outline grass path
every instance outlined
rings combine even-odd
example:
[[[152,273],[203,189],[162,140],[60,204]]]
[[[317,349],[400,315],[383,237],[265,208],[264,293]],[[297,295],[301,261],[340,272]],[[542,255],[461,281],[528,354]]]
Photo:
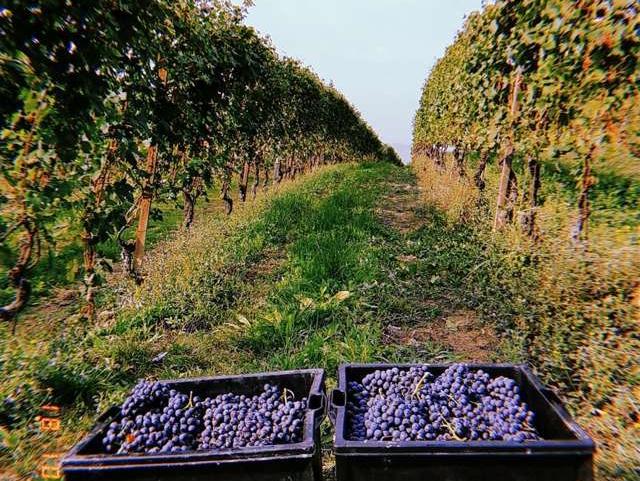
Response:
[[[236,209],[229,219],[213,206],[187,235],[178,234],[159,244],[150,257],[144,286],[138,288],[118,279],[104,292],[100,321],[96,326],[84,327],[67,320],[74,307],[72,298],[49,306],[50,320],[33,318],[14,340],[6,330],[0,331],[0,370],[7,380],[0,394],[15,400],[15,410],[4,408],[0,415],[11,417],[13,428],[0,432],[0,461],[15,479],[30,479],[44,452],[64,451],[88,429],[99,412],[120,401],[136,378],[147,376],[163,378],[310,367],[325,367],[331,382],[340,362],[478,360],[490,359],[500,343],[493,332],[480,324],[472,310],[462,307],[438,277],[444,271],[436,240],[444,229],[433,212],[423,209],[411,170],[384,164],[333,166],[283,185]],[[45,437],[34,430],[33,417],[44,402],[53,402],[63,407],[63,430],[55,437]],[[331,465],[329,428],[325,423],[324,432],[327,467]],[[42,330],[47,321],[54,329]]]
[[[65,451],[89,429],[98,413],[121,400],[138,377],[168,378],[311,367],[325,367],[332,387],[337,366],[343,362],[441,362],[452,361],[525,362],[527,352],[512,325],[519,311],[502,284],[505,280],[527,286],[519,271],[502,271],[504,258],[469,224],[450,222],[442,212],[424,202],[411,169],[383,164],[352,164],[328,167],[277,187],[238,207],[229,218],[214,204],[207,206],[189,234],[177,233],[155,247],[146,266],[146,280],[140,288],[116,277],[102,293],[100,318],[95,326],[84,326],[74,320],[75,298],[62,295],[32,311],[13,338],[6,325],[0,328],[0,480],[32,479],[44,453]],[[615,418],[591,410],[569,400],[579,422],[593,432],[602,448],[596,462],[603,480],[614,469],[614,479],[634,479],[633,454],[637,441],[631,426],[618,430],[615,439],[608,434]],[[39,434],[34,419],[41,405],[50,402],[62,406],[62,429],[55,437]],[[331,430],[327,422],[323,426],[323,452],[327,480],[332,474]],[[554,382],[553,376],[543,372],[547,382]]]

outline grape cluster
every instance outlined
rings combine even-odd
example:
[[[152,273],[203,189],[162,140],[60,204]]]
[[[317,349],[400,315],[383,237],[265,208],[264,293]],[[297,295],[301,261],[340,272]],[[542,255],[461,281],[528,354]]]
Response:
[[[202,399],[198,396],[188,395],[169,388],[163,383],[142,380],[138,383],[121,407],[119,419],[110,423],[102,442],[107,453],[121,454],[134,453],[176,453],[197,450],[226,449],[300,442],[302,438],[304,420],[307,404],[306,398],[296,401],[290,391],[266,384],[260,394],[249,396],[228,393]]]
[[[514,380],[502,376],[493,378],[481,370],[471,370],[465,365],[455,363],[435,378],[424,366],[417,366],[404,370],[397,368],[377,370],[363,378],[361,382],[352,381],[348,384],[347,421],[347,435],[352,440],[401,441],[458,440],[509,440],[519,442],[540,438],[533,427],[534,415],[520,397],[519,388]]]
[[[139,413],[143,412],[154,406],[159,405],[168,399],[169,395],[169,390],[167,386],[160,382],[147,380],[141,380],[134,388],[121,407],[121,416],[134,416]]]
[[[300,442],[302,438],[305,411],[307,405],[306,398],[299,401],[291,399],[285,399],[279,388],[266,384],[261,394],[250,397],[242,395],[224,394],[211,399],[204,417],[205,428],[202,434],[199,449],[220,449],[253,446],[260,446]]]

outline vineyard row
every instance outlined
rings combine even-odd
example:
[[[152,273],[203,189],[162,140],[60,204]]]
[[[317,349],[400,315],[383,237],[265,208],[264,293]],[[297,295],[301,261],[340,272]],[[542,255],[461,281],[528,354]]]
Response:
[[[0,93],[3,99],[0,109],[0,239],[13,252],[9,280],[16,290],[15,300],[0,309],[0,320],[12,320],[24,308],[32,291],[28,272],[38,263],[44,244],[52,245],[52,231],[61,225],[82,239],[85,313],[90,320],[95,314],[95,293],[105,259],[101,259],[96,246],[108,239],[118,238],[126,270],[139,281],[147,227],[157,200],[181,203],[184,210],[183,228],[188,229],[193,221],[196,202],[213,188],[218,188],[230,214],[233,206],[229,190],[234,177],[238,179],[241,200],[245,201],[248,189],[291,178],[318,165],[360,159],[399,161],[394,151],[383,144],[343,96],[298,62],[278,55],[271,44],[243,23],[244,9],[224,0],[214,1],[180,0],[65,2],[27,2],[11,0],[0,9]],[[136,226],[134,241],[126,232]]]
[[[630,0],[527,0],[517,1],[499,0],[470,15],[456,39],[432,70],[423,89],[420,106],[414,121],[413,156],[429,157],[442,170],[447,149],[453,151],[453,164],[460,177],[471,175],[476,187],[484,192],[486,166],[494,161],[501,172],[495,206],[494,230],[518,220],[523,230],[534,238],[541,183],[541,164],[545,162],[565,163],[573,172],[578,194],[577,215],[572,230],[572,239],[578,245],[587,240],[590,211],[590,192],[597,181],[598,171],[637,176],[640,153],[640,15],[637,2]]]

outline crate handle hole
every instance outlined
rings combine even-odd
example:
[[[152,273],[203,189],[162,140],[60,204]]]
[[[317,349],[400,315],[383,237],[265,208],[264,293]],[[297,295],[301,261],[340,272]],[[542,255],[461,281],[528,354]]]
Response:
[[[332,392],[332,397],[331,401],[333,406],[342,407],[344,407],[346,403],[346,396],[344,392],[338,389],[334,389]]]
[[[309,400],[309,409],[312,410],[323,409],[325,405],[325,398],[324,394],[320,393],[314,393],[310,395]]]

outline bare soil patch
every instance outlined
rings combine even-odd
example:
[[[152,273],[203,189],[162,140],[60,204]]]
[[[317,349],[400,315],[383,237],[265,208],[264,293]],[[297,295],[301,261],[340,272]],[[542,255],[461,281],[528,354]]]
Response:
[[[244,278],[246,282],[250,282],[252,283],[257,281],[268,280],[271,275],[283,266],[286,261],[284,249],[280,249],[269,247],[262,253],[261,259],[257,262],[251,265],[249,269],[245,274]]]
[[[389,193],[385,198],[383,204],[378,208],[377,213],[384,224],[393,228],[402,234],[406,234],[414,231],[420,227],[420,221],[416,214],[417,209],[420,201],[416,185],[407,183],[391,183]]]
[[[485,362],[491,360],[491,356],[500,341],[494,329],[481,323],[474,312],[469,310],[459,310],[432,321],[424,322],[412,327],[387,326],[385,333],[389,342],[417,348],[423,343],[428,342],[436,343],[448,348],[455,354],[466,361]]]

